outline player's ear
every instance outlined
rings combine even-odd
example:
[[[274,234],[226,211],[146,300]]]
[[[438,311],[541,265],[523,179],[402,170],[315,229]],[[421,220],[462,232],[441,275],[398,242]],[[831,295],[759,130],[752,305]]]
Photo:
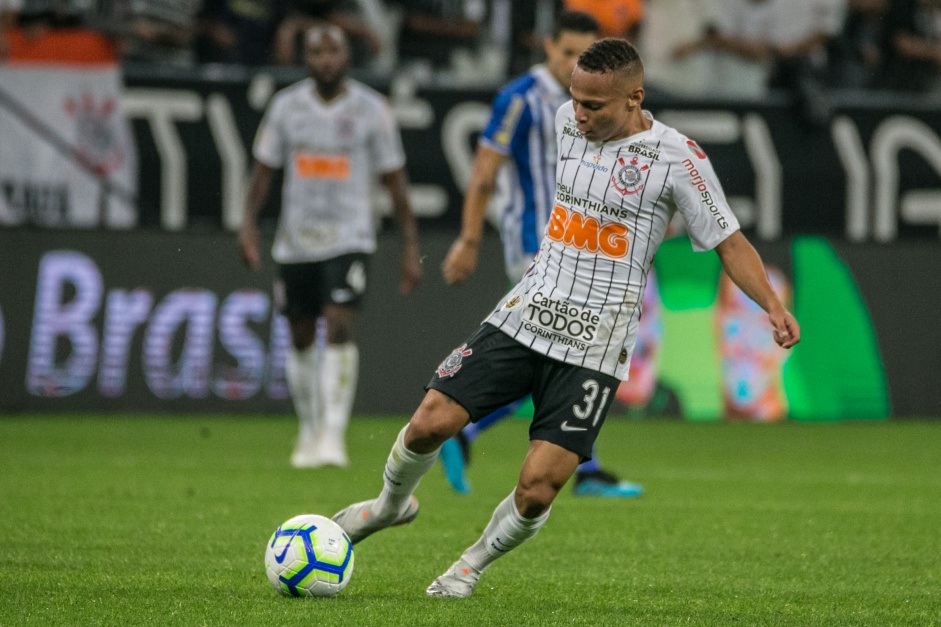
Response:
[[[641,106],[645,96],[645,92],[643,86],[639,86],[632,89],[628,96],[628,105],[630,109],[633,109]]]

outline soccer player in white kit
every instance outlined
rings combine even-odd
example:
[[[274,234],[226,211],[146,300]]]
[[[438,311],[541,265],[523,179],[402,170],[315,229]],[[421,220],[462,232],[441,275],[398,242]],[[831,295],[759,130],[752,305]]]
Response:
[[[349,61],[348,43],[337,26],[327,25],[312,28],[305,35],[305,57],[311,76],[276,93],[257,132],[253,149],[254,165],[239,239],[243,255],[252,268],[260,265],[258,214],[266,198],[275,169],[284,169],[281,212],[272,252],[280,272],[275,297],[288,320],[293,346],[287,357],[286,375],[300,425],[298,440],[290,461],[296,467],[347,466],[345,432],[353,402],[358,371],[358,350],[352,338],[357,309],[366,287],[366,263],[376,248],[375,219],[369,202],[372,177],[377,173],[389,194],[404,242],[400,289],[409,293],[421,276],[416,224],[408,203],[404,152],[390,106],[378,92],[345,76]],[[326,345],[318,350],[317,321],[322,315],[326,328]]]
[[[555,134],[555,113],[569,99],[568,86],[577,58],[599,37],[600,25],[590,14],[574,11],[562,11],[556,18],[551,35],[544,39],[545,63],[536,66],[501,89],[495,99],[490,119],[481,135],[463,205],[461,233],[452,245],[442,265],[442,274],[449,284],[461,283],[475,270],[488,202],[495,194],[500,202],[500,234],[504,249],[505,270],[511,285],[519,281],[536,255],[555,202],[557,144]],[[470,485],[465,472],[471,445],[482,432],[513,413],[524,402],[524,398],[466,426],[455,439],[445,443],[441,451],[441,459],[448,482],[459,493],[469,493]],[[641,485],[620,480],[602,467],[594,453],[591,459],[579,465],[573,483],[573,493],[580,496],[635,497],[643,492]]]
[[[706,154],[696,144],[643,111],[643,65],[634,47],[625,40],[609,38],[594,43],[580,56],[571,80],[571,101],[560,108],[556,117],[558,148],[556,203],[536,258],[518,285],[500,302],[483,324],[439,365],[420,406],[398,436],[384,468],[384,486],[378,498],[351,505],[334,516],[355,543],[385,527],[410,522],[418,515],[418,504],[412,493],[435,461],[440,446],[467,423],[531,391],[535,409],[528,451],[515,489],[496,508],[481,537],[426,589],[430,597],[469,597],[481,573],[497,559],[536,534],[548,518],[552,501],[590,451],[620,380],[627,379],[642,303],[641,295],[654,255],[676,210],[683,215],[695,250],[715,250],[730,278],[767,313],[774,340],[787,349],[800,340],[800,326],[775,295],[758,254],[742,234]]]

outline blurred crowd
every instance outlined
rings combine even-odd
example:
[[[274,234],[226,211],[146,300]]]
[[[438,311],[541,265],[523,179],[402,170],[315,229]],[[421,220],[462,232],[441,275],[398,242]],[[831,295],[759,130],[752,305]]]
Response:
[[[51,29],[81,26],[101,30],[114,38],[125,60],[175,66],[218,63],[247,65],[300,65],[300,34],[312,24],[323,20],[340,26],[353,41],[355,66],[373,71],[408,74],[417,81],[453,84],[498,83],[541,60],[541,39],[549,31],[555,13],[565,7],[594,13],[607,35],[628,38],[639,47],[647,65],[647,81],[652,89],[682,96],[722,96],[761,97],[768,89],[783,88],[809,93],[818,88],[880,89],[941,93],[941,0],[0,0],[0,63],[9,53],[9,35],[14,28],[29,36]]]

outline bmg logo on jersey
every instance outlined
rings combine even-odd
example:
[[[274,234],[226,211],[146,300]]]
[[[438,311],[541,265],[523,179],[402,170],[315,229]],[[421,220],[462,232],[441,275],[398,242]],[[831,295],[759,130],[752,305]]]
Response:
[[[610,222],[603,225],[596,218],[569,211],[563,205],[556,205],[551,215],[547,230],[547,236],[550,240],[593,253],[600,253],[616,259],[625,257],[629,252],[628,227],[620,222]]]

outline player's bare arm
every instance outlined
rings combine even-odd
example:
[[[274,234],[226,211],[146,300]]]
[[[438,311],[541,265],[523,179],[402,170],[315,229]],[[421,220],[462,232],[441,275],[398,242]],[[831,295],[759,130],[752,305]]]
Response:
[[[505,155],[485,145],[480,145],[477,150],[469,183],[465,195],[462,210],[462,228],[459,236],[452,245],[442,265],[442,274],[448,284],[462,283],[473,273],[477,265],[479,245],[482,237],[487,206],[496,188],[497,175],[506,158]]]
[[[256,270],[260,267],[261,261],[259,242],[258,217],[262,206],[267,198],[273,175],[274,169],[262,163],[256,159],[253,164],[249,188],[247,195],[243,219],[239,234],[239,243],[242,255],[246,263],[251,269]]]
[[[716,251],[726,272],[735,284],[748,296],[768,313],[775,342],[784,348],[790,348],[800,342],[800,326],[792,314],[782,304],[775,293],[767,277],[763,262],[755,249],[740,231],[736,231],[716,247]]]
[[[390,195],[394,216],[400,230],[403,244],[403,253],[400,277],[400,291],[405,294],[411,293],[421,279],[422,272],[416,220],[411,210],[408,198],[408,183],[404,167],[382,175],[381,180]]]

